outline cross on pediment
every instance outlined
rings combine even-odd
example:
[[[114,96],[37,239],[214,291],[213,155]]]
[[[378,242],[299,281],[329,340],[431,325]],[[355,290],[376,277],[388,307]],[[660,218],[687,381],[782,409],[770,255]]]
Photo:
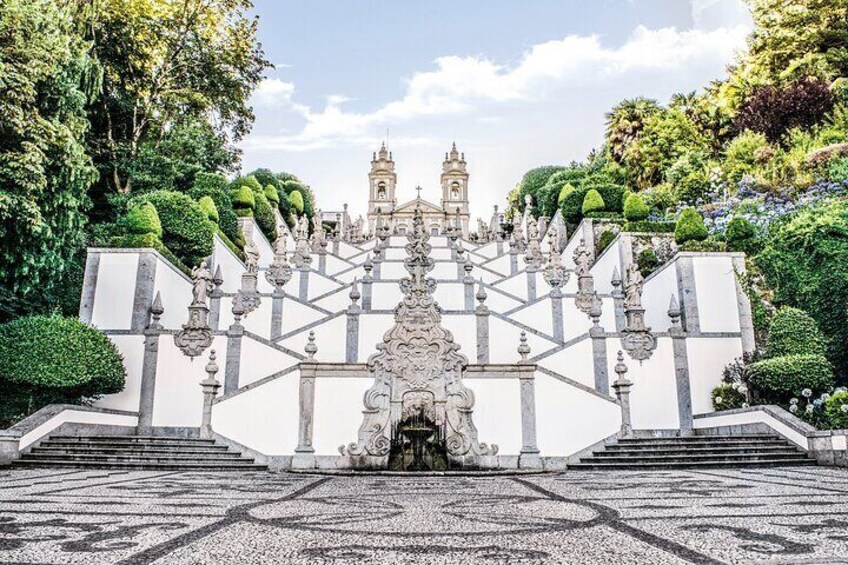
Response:
[[[420,194],[422,189],[420,185],[418,185],[415,190],[417,191],[417,199],[421,199],[421,198]]]

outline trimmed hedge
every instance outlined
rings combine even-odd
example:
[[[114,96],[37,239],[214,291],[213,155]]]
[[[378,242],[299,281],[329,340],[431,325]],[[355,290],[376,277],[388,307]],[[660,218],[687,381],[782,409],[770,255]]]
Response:
[[[190,275],[191,270],[175,255],[163,244],[162,240],[151,233],[146,234],[128,234],[121,236],[112,237],[108,242],[109,247],[124,248],[152,248],[156,250],[161,254],[176,267],[188,275]]]
[[[648,248],[643,250],[637,255],[636,262],[642,276],[647,277],[652,273],[660,266],[660,262],[653,249]]]
[[[203,196],[198,200],[198,204],[207,216],[208,219],[218,225],[219,219],[219,214],[216,206],[214,202],[211,197],[207,196]]]
[[[604,203],[604,210],[611,212],[616,212],[621,213],[623,210],[623,196],[626,191],[626,187],[616,184],[587,178],[582,187],[587,193],[593,190],[597,191],[601,196]]]
[[[783,307],[776,313],[771,322],[769,329],[767,345],[767,357],[772,358],[788,355],[801,354],[826,355],[826,341],[815,320],[802,310],[790,307]]]
[[[557,202],[558,206],[562,206],[563,202],[568,195],[577,189],[570,183],[565,183],[567,184],[563,185],[559,192]]]
[[[749,365],[749,382],[767,402],[787,402],[790,398],[799,396],[803,389],[810,388],[815,395],[824,392],[834,385],[834,379],[832,367],[828,360],[822,355],[810,354],[797,354],[762,360]]]
[[[581,209],[583,215],[585,216],[590,213],[603,211],[606,205],[602,196],[599,191],[592,189],[585,194]]]
[[[731,251],[743,252],[752,255],[758,253],[762,247],[762,242],[759,238],[759,232],[756,226],[746,218],[740,217],[734,217],[727,225],[725,236],[728,246]]]
[[[123,224],[129,234],[139,235],[152,234],[158,238],[162,238],[163,232],[162,224],[156,209],[150,202],[145,202],[135,206],[131,207],[124,219]]]
[[[596,253],[596,257],[600,255],[612,242],[615,238],[617,234],[610,230],[605,230],[599,235]]]
[[[674,233],[676,226],[676,222],[658,221],[652,221],[644,220],[642,221],[629,221],[623,224],[622,230],[626,232],[641,233]]]
[[[303,214],[304,210],[304,201],[302,193],[298,190],[293,190],[288,196],[291,204],[293,208],[294,208],[298,215]]]
[[[277,237],[276,224],[276,220],[273,213],[273,208],[263,193],[255,194],[255,199],[254,218],[262,231],[270,241],[274,241]]]
[[[7,424],[31,413],[50,403],[74,403],[82,398],[120,392],[124,387],[126,374],[122,358],[116,347],[104,333],[75,319],[56,316],[31,316],[18,318],[0,326],[0,418]]]
[[[640,196],[634,193],[630,193],[627,197],[624,204],[623,211],[625,219],[631,222],[635,222],[644,221],[649,215],[650,211],[648,207]]]
[[[231,193],[232,204],[237,215],[241,217],[248,217],[252,216],[256,203],[255,193],[249,186],[243,185],[233,190]]]
[[[695,208],[687,207],[681,213],[680,217],[678,218],[675,230],[675,241],[680,244],[690,241],[701,241],[706,240],[709,234],[702,216]]]
[[[163,230],[162,241],[166,247],[172,251],[176,257],[186,265],[194,266],[213,252],[213,235],[215,231],[215,225],[208,220],[207,216],[198,203],[185,194],[169,191],[155,191],[132,198],[131,204],[142,204],[146,202],[153,204],[159,215]]]
[[[278,207],[281,201],[280,196],[276,189],[274,185],[269,184],[265,185],[264,194],[267,199],[273,206]]]
[[[194,186],[189,192],[189,196],[198,201],[205,196],[209,196],[215,204],[218,214],[218,225],[229,240],[236,241],[239,235],[238,222],[227,188],[227,181],[223,176],[216,174],[202,173],[197,176]]]
[[[725,242],[714,239],[707,239],[702,241],[692,240],[687,241],[679,245],[678,250],[685,252],[725,252],[727,249]]]

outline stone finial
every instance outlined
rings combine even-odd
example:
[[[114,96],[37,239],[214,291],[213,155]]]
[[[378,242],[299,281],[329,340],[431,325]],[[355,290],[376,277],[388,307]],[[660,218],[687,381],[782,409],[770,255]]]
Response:
[[[232,313],[234,317],[234,325],[238,325],[245,313],[245,309],[243,301],[243,296],[241,292],[237,292],[235,297],[233,301],[232,309]]]
[[[373,264],[370,253],[368,253],[365,260],[363,264],[363,267],[367,275],[370,275],[373,269]]]
[[[470,282],[473,283],[473,277],[471,276],[474,266],[471,261],[470,257],[467,257],[463,266],[466,282]]]
[[[617,362],[614,369],[617,375],[617,380],[612,383],[621,411],[621,420],[620,437],[628,437],[633,434],[633,430],[631,416],[630,400],[629,396],[631,387],[633,383],[626,378],[627,367],[624,363],[624,353],[619,349],[617,356]]]
[[[223,277],[222,268],[219,263],[216,268],[215,273],[213,277],[213,283],[216,289],[219,289],[222,285],[224,281]]]
[[[521,357],[520,363],[527,362],[529,354],[531,350],[528,342],[526,332],[522,331],[520,335],[520,344],[517,350]]]
[[[590,309],[588,314],[592,321],[594,327],[598,327],[602,313],[603,301],[599,296],[597,292],[594,292]]]
[[[459,240],[456,245],[456,252],[457,260],[458,262],[462,262],[464,261],[464,257],[465,251],[461,240]]]
[[[215,380],[215,377],[219,370],[219,367],[216,362],[216,352],[213,348],[210,352],[209,359],[207,364],[205,370],[208,375],[208,380],[213,381]]]
[[[152,317],[152,320],[147,329],[162,329],[162,326],[160,322],[161,317],[164,312],[164,308],[162,303],[161,294],[158,290],[150,309],[150,313]]]
[[[617,354],[617,362],[614,368],[615,373],[617,374],[618,378],[617,380],[622,382],[627,381],[625,376],[628,370],[628,369],[624,362],[624,355],[623,351],[619,350]]]
[[[352,281],[351,289],[349,293],[349,297],[351,300],[353,306],[357,305],[357,301],[361,298],[361,294],[358,288],[358,279],[354,278],[353,283]]]
[[[485,292],[484,285],[482,278],[479,282],[478,290],[476,294],[476,299],[478,302],[478,309],[485,308],[485,302],[487,298],[487,293]]]
[[[672,293],[669,308],[667,313],[671,320],[672,326],[674,329],[680,326],[681,313],[676,295],[677,294]]]
[[[309,360],[314,360],[318,349],[314,341],[316,340],[314,331],[310,331],[308,337],[308,341],[304,349],[307,354]]]
[[[617,264],[614,268],[611,280],[611,283],[617,293],[619,291],[622,284],[622,279]]]

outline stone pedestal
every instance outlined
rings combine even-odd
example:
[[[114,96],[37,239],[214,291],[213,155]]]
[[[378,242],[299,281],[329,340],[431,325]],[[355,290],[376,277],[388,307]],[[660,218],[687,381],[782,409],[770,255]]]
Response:
[[[9,465],[20,457],[19,445],[20,443],[21,433],[16,431],[8,430],[0,430],[0,466],[5,466]]]

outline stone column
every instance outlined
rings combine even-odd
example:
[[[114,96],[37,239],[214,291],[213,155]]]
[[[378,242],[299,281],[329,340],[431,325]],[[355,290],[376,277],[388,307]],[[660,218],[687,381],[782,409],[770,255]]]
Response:
[[[609,395],[609,381],[607,363],[607,350],[605,329],[599,324],[602,313],[602,301],[596,293],[594,294],[592,307],[589,313],[593,325],[589,330],[589,334],[592,341],[593,362],[595,390],[605,395]]]
[[[152,252],[140,252],[135,285],[131,323],[130,329],[137,332],[142,333],[147,326],[150,318],[150,309],[154,299],[154,288],[157,260],[156,254]]]
[[[326,267],[327,245],[327,241],[325,238],[321,238],[319,242],[319,248],[318,252],[319,256],[318,272],[323,275],[327,274],[326,273]]]
[[[625,375],[627,371],[627,367],[624,363],[624,356],[622,351],[618,351],[617,363],[614,369],[618,376],[617,380],[612,385],[620,407],[621,413],[621,422],[620,437],[629,437],[633,435],[633,430],[631,417],[630,398],[630,389],[633,383],[626,379]]]
[[[615,318],[616,328],[616,332],[621,332],[626,326],[626,321],[624,301],[624,293],[622,289],[623,282],[617,265],[614,269],[611,281],[613,288],[612,295],[614,303]]]
[[[351,363],[356,363],[358,358],[359,334],[359,329],[360,315],[362,310],[358,303],[361,295],[358,289],[357,280],[354,278],[349,295],[351,302],[347,310],[346,353],[346,362]]]
[[[528,302],[532,302],[537,298],[536,271],[532,267],[528,267],[526,274],[527,280]]]
[[[213,279],[214,288],[210,294],[210,304],[209,325],[212,330],[216,331],[219,329],[221,300],[223,293],[221,287],[224,281],[220,264],[219,264],[216,269]]]
[[[155,390],[158,360],[158,348],[160,336],[163,328],[160,322],[161,316],[164,312],[160,293],[157,292],[156,297],[150,309],[151,320],[144,332],[144,349],[139,399],[139,417],[137,431],[141,434],[149,433],[153,426],[152,421],[155,398]]]
[[[309,357],[300,364],[299,399],[299,419],[298,442],[292,462],[292,469],[315,469],[315,460],[313,442],[314,408],[315,396],[315,381],[317,370],[317,363],[314,358],[317,348],[314,343],[315,339],[314,332],[310,331],[308,342],[305,350]]]
[[[79,316],[81,321],[86,324],[91,324],[93,317],[93,310],[96,291],[101,253],[94,251],[89,251],[87,254],[84,276],[83,287],[80,305]]]
[[[234,321],[227,331],[227,356],[225,366],[224,389],[225,394],[238,390],[240,377],[240,364],[242,340],[244,332],[244,328],[241,323],[241,319],[244,314],[244,309],[241,292],[237,294],[233,301],[232,312],[234,316]]]
[[[6,429],[8,430],[0,430],[0,467],[9,465],[20,457],[20,439],[22,436],[21,432]]]
[[[303,301],[308,301],[309,274],[309,270],[308,266],[303,266],[299,268],[300,276],[299,295],[299,299]]]
[[[476,297],[478,304],[475,310],[477,342],[477,363],[489,363],[489,310],[485,303],[487,296],[481,279]]]
[[[563,294],[559,286],[552,286],[550,293],[551,303],[551,308],[553,327],[553,336],[558,342],[564,342],[563,300]]]
[[[370,311],[372,307],[373,279],[372,274],[373,265],[370,258],[370,253],[367,257],[363,267],[365,271],[365,275],[362,280],[362,309],[366,311]]]
[[[740,328],[743,352],[748,353],[752,353],[756,347],[753,320],[750,299],[740,283],[739,276],[746,276],[745,256],[734,256],[732,262],[735,273],[735,283],[737,298],[737,302],[740,324]]]
[[[681,314],[676,296],[672,294],[668,313],[672,324],[668,331],[672,339],[679,418],[681,435],[694,435],[694,422],[692,405],[691,390],[686,339],[687,335],[680,324]]]
[[[373,266],[373,276],[374,280],[381,280],[381,266],[383,259],[382,251],[377,244],[374,249]]]
[[[474,279],[471,274],[473,269],[473,265],[468,257],[464,265],[464,278],[462,279],[464,284],[464,309],[469,312],[474,310]]]
[[[277,286],[272,294],[272,307],[271,326],[270,337],[272,341],[283,335],[282,326],[284,303],[285,291],[279,286]]]
[[[510,275],[515,275],[518,271],[518,249],[515,243],[511,237],[509,244],[510,266]]]
[[[697,294],[695,282],[693,256],[682,256],[678,255],[676,262],[676,267],[678,286],[678,292],[680,299],[682,327],[688,334],[700,334],[700,327]]]
[[[537,445],[535,401],[535,373],[528,359],[530,348],[527,342],[526,332],[521,332],[520,344],[518,350],[521,357],[519,364],[527,366],[526,371],[522,371],[520,378],[520,398],[521,406],[522,446],[519,456],[518,468],[537,469],[542,469],[542,463]]]
[[[221,386],[215,377],[219,369],[216,360],[215,350],[211,350],[208,363],[205,368],[208,376],[200,384],[203,391],[203,407],[201,424],[199,433],[201,439],[211,439],[213,434],[212,425],[212,411],[213,401],[217,393]]]

